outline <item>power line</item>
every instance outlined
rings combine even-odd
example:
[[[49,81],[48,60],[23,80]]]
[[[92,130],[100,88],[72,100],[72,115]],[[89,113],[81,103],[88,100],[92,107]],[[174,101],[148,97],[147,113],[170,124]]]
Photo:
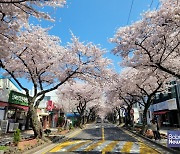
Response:
[[[150,5],[150,9],[153,3],[153,0],[152,0]]]
[[[132,1],[129,13],[127,23],[128,25],[130,17],[133,5],[134,1],[135,0],[132,0]]]
[[[159,1],[156,7],[156,11],[158,8],[160,3]]]

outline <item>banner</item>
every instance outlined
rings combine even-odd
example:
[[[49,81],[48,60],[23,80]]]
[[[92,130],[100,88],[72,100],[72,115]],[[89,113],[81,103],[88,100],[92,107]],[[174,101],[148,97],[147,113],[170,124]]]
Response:
[[[47,104],[47,111],[52,111],[53,107],[54,107],[53,102],[49,100]]]
[[[168,147],[180,147],[180,131],[176,130],[178,131],[168,131],[168,138],[167,140],[168,144],[167,142]]]

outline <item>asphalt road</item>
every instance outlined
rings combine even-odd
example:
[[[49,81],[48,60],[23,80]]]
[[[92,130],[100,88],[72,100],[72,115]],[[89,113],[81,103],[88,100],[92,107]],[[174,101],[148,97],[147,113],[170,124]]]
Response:
[[[109,123],[96,123],[98,124],[94,124],[88,125],[86,129],[84,129],[73,135],[69,136],[67,140],[58,144],[53,148],[47,152],[46,151],[47,154],[58,153],[65,153],[69,154],[74,153],[86,153],[91,154],[102,153],[136,153],[149,154],[147,153],[155,154],[159,153],[159,152],[150,146],[141,142],[137,139],[126,132],[123,131],[114,125]]]

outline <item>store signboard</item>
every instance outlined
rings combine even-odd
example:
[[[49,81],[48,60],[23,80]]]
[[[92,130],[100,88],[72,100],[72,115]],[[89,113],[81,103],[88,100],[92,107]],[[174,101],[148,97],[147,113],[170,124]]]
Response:
[[[47,104],[47,111],[52,111],[52,110],[54,106],[52,101],[50,99]]]
[[[9,100],[8,101],[9,103],[21,105],[28,106],[28,100],[26,96],[26,95],[23,94],[15,91],[11,91],[9,95]]]
[[[153,105],[154,112],[155,111],[164,110],[168,109],[168,102],[166,101],[162,102],[161,102]]]

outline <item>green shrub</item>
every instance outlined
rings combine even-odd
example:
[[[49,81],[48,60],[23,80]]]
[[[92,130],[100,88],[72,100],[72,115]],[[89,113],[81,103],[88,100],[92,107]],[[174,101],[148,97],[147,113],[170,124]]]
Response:
[[[79,120],[74,120],[73,126],[76,127],[77,127],[79,122],[77,121]]]
[[[18,144],[21,139],[21,134],[20,129],[16,129],[16,131],[14,133],[13,140],[16,145]]]
[[[74,124],[70,123],[69,128],[70,130],[73,129],[73,125]]]
[[[58,128],[58,132],[60,132],[64,130],[64,128],[60,127]]]
[[[58,126],[62,126],[64,123],[64,119],[65,121],[64,117],[60,116],[59,118],[58,116],[58,123],[57,121],[58,125]]]
[[[0,146],[0,150],[7,150],[9,148],[6,146]]]

